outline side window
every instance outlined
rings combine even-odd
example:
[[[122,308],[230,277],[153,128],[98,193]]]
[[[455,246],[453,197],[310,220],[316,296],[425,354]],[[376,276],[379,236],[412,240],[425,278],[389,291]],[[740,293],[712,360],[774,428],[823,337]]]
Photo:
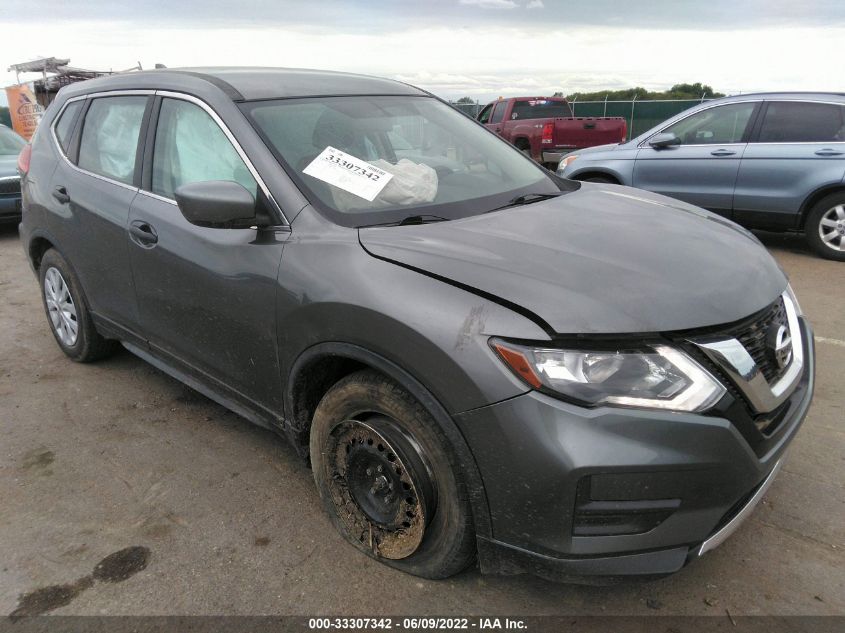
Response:
[[[811,143],[840,142],[845,141],[845,110],[842,106],[831,104],[803,102],[770,102],[768,106],[760,131],[758,142],[775,143],[807,142]]]
[[[494,104],[489,104],[484,107],[478,116],[478,121],[483,124],[489,123],[490,115],[492,111]]]
[[[663,132],[672,133],[679,137],[683,145],[698,144],[717,144],[740,143],[755,107],[755,103],[751,102],[718,106],[701,111],[686,118],[663,130]]]
[[[71,135],[73,131],[76,118],[84,103],[84,100],[78,100],[70,103],[66,106],[55,126],[55,133],[58,141],[64,153],[67,153]]]
[[[120,96],[98,98],[93,100],[85,116],[80,144],[78,166],[83,169],[130,185],[133,181],[139,133],[147,100],[147,96]]]
[[[496,105],[492,116],[490,122],[494,124],[502,122],[503,121],[508,102],[506,101],[499,101]]]
[[[242,185],[255,197],[257,192],[257,184],[245,164],[219,126],[201,107],[183,100],[166,98],[162,101],[156,130],[152,168],[152,181],[151,186],[153,193],[173,199],[175,190],[183,184],[216,180],[233,181]]]

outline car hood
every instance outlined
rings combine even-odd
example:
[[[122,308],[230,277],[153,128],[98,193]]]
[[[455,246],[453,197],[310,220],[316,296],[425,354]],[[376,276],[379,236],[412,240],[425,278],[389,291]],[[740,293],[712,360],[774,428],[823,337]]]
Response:
[[[571,152],[580,156],[582,155],[606,151],[612,151],[617,149],[627,144],[623,143],[611,143],[602,145],[588,147],[581,149]]]
[[[371,255],[453,283],[528,312],[550,332],[565,334],[663,332],[723,324],[741,319],[769,305],[786,288],[787,280],[778,265],[753,235],[729,221],[698,208],[659,195],[625,187],[584,183],[580,190],[549,200],[463,219],[422,225],[362,228],[359,232],[360,243]]]

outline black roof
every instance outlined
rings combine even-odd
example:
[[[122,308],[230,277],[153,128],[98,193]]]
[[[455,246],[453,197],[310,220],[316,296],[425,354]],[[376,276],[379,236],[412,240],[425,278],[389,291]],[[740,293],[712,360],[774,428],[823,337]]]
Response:
[[[206,68],[185,68],[163,69],[118,74],[74,84],[65,89],[64,94],[81,94],[99,91],[127,89],[172,89],[174,84],[182,84],[187,88],[200,82],[217,86],[235,101],[314,96],[353,95],[377,94],[382,95],[423,95],[427,93],[410,85],[388,79],[357,74],[319,70],[284,68],[248,67],[210,67]]]

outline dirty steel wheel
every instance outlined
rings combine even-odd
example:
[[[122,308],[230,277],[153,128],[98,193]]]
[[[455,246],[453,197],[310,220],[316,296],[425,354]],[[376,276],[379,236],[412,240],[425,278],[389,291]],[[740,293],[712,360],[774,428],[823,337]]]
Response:
[[[49,249],[42,258],[39,269],[39,273],[43,303],[53,335],[63,352],[73,360],[81,362],[89,362],[106,356],[116,348],[116,342],[105,339],[97,332],[92,320],[84,297],[77,279],[67,262],[55,249]]]
[[[808,216],[805,224],[806,238],[813,249],[821,256],[830,259],[841,261],[845,261],[845,193],[834,193],[824,198],[814,205]]]
[[[430,415],[410,394],[377,372],[366,370],[345,377],[325,395],[315,413],[311,430],[310,451],[315,480],[325,507],[337,528],[349,542],[372,557],[406,572],[430,578],[443,578],[461,571],[474,560],[475,546],[466,488],[459,476],[445,438]]]

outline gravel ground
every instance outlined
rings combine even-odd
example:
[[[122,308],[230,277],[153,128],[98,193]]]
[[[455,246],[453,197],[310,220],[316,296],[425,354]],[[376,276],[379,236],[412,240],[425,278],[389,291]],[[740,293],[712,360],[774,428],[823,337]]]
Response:
[[[321,511],[310,473],[284,442],[209,401],[126,352],[99,364],[81,365],[66,360],[53,340],[41,307],[37,283],[27,265],[14,227],[0,228],[0,614],[38,612],[51,605],[55,614],[341,614],[345,615],[414,614],[549,614],[772,615],[845,615],[845,433],[842,425],[845,402],[845,301],[842,289],[845,265],[814,258],[795,236],[761,235],[787,272],[816,330],[818,380],[814,404],[778,478],[757,511],[729,541],[680,573],[660,581],[608,587],[562,586],[531,577],[488,577],[473,569],[445,582],[424,581],[383,567],[344,544]]]

